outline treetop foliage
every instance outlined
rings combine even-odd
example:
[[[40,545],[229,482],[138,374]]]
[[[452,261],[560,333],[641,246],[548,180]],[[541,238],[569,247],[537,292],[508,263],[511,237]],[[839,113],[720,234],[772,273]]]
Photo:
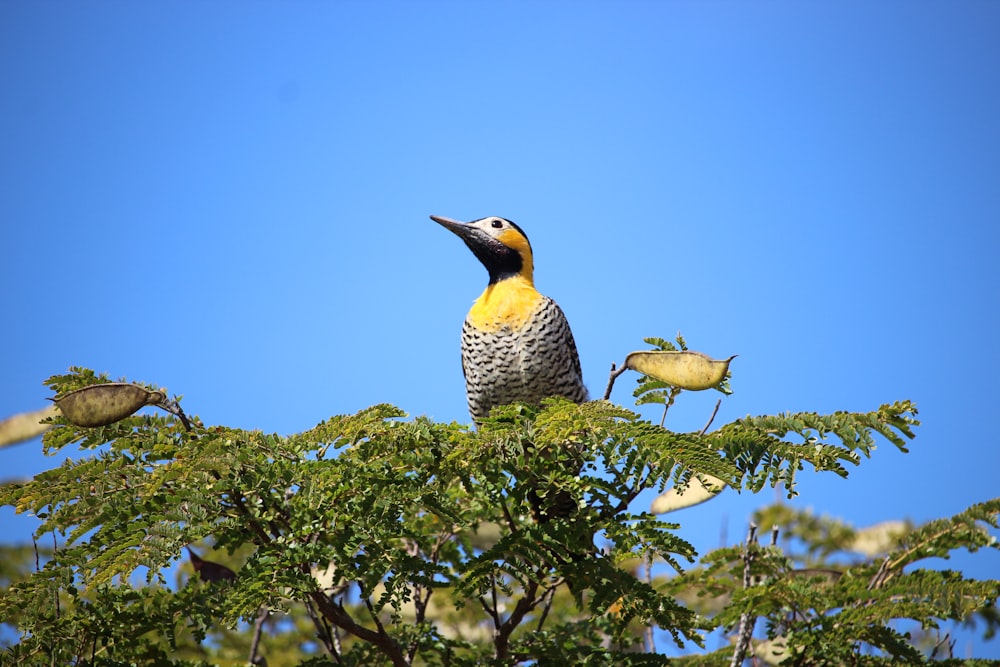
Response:
[[[807,465],[845,477],[884,438],[904,452],[917,424],[915,406],[904,400],[867,412],[746,417],[704,433],[675,433],[611,402],[548,400],[539,408],[517,405],[500,407],[479,427],[410,417],[394,406],[376,405],[351,415],[338,415],[291,437],[202,423],[183,414],[175,397],[167,414],[135,414],[102,426],[78,428],[60,416],[43,440],[46,453],[57,454],[76,444],[80,452],[29,481],[0,488],[0,502],[38,517],[38,569],[22,550],[20,572],[6,572],[0,615],[19,635],[2,657],[19,664],[242,664],[265,657],[269,665],[667,664],[655,649],[651,628],[658,628],[680,651],[703,646],[706,633],[761,617],[766,621],[757,648],[776,641],[787,664],[922,664],[942,656],[898,628],[909,619],[926,633],[946,620],[980,619],[991,633],[1000,582],[968,579],[959,573],[912,569],[921,559],[997,545],[985,526],[997,527],[1000,499],[983,502],[953,517],[896,533],[883,553],[831,566],[830,557],[851,549],[852,528],[777,507],[770,510],[786,536],[804,547],[761,546],[754,540],[700,557],[682,535],[681,526],[638,507],[640,493],[690,485],[697,475],[711,476],[738,493],[782,485],[789,495],[797,493],[796,474]],[[84,368],[48,380],[57,396],[109,380]],[[681,391],[645,380],[639,401],[672,404]],[[566,497],[576,510],[540,521],[536,504]],[[673,659],[682,664],[730,664],[731,650]],[[203,562],[231,568],[235,576],[210,577]],[[200,576],[182,561],[190,548]]]

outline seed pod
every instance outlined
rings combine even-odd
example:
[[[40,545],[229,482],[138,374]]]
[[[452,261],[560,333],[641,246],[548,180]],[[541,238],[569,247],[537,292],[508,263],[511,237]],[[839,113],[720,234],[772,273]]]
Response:
[[[60,411],[54,406],[48,406],[43,409],[14,415],[0,421],[0,448],[26,441],[36,437],[51,428],[51,424],[40,422],[45,419],[58,416]]]
[[[131,415],[144,406],[157,404],[165,400],[165,393],[158,391],[151,391],[141,386],[129,383],[106,383],[86,387],[73,391],[59,398],[53,399],[65,418],[73,424],[82,427],[95,427],[108,425]]]
[[[637,351],[629,354],[624,362],[626,367],[682,389],[694,391],[704,390],[714,387],[724,380],[730,363],[736,355],[724,360],[714,360],[702,353],[691,351]]]
[[[697,474],[683,492],[678,492],[677,488],[672,488],[655,498],[650,507],[650,511],[655,514],[662,514],[690,507],[707,501],[717,496],[726,486],[725,482],[713,476],[705,474]]]

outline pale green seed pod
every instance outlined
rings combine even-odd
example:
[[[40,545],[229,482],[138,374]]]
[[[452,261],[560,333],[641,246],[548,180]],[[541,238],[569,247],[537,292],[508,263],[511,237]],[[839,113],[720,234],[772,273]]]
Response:
[[[53,399],[65,418],[73,424],[82,427],[95,427],[108,425],[131,415],[144,406],[159,404],[166,399],[165,393],[158,391],[151,391],[138,385],[129,383],[106,383],[86,387],[73,391],[59,398]]]
[[[724,381],[731,361],[736,355],[724,360],[714,360],[702,353],[691,351],[637,351],[629,354],[624,362],[626,367],[682,389],[693,391],[709,389]]]

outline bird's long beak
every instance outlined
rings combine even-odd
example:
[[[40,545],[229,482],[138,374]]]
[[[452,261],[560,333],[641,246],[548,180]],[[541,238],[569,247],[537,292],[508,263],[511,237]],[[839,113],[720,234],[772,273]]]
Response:
[[[448,218],[434,215],[430,215],[429,218],[438,223],[464,239],[468,237],[471,229],[468,224]]]

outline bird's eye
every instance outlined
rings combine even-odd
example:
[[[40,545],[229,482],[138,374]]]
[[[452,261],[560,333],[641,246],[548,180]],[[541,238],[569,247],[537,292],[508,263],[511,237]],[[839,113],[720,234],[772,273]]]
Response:
[[[497,228],[498,229],[502,227],[504,223],[500,220],[494,219],[491,224],[493,228]]]

